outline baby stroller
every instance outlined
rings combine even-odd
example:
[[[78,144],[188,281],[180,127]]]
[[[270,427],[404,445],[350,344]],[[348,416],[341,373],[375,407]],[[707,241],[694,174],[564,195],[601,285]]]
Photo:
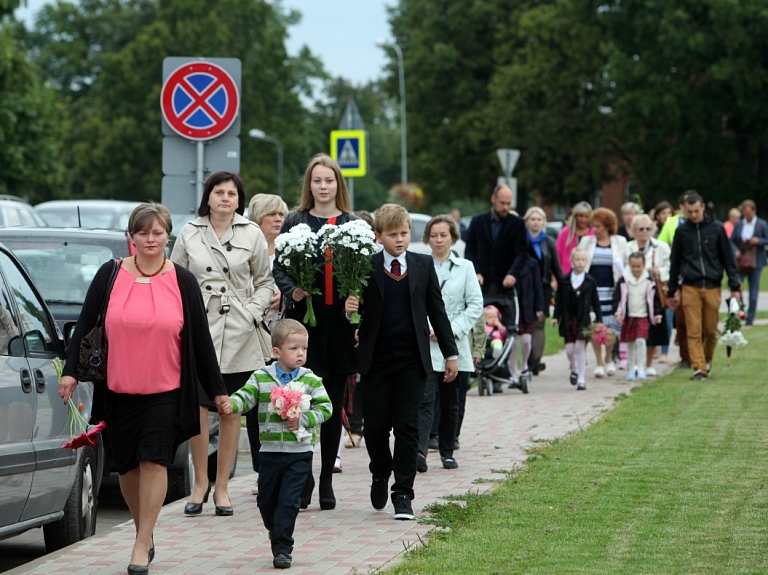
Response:
[[[475,378],[471,383],[477,382],[479,395],[490,395],[494,393],[501,393],[503,386],[520,389],[526,395],[529,391],[530,375],[521,376],[519,382],[514,382],[511,378],[507,363],[515,340],[518,334],[519,306],[516,289],[507,296],[484,296],[484,306],[493,305],[497,307],[501,313],[502,320],[507,330],[506,339],[497,357],[493,357],[489,336],[487,343],[485,358],[478,364]]]

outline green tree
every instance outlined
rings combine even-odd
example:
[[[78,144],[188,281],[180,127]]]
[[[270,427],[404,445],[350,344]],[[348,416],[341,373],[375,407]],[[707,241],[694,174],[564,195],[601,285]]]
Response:
[[[612,118],[607,112],[599,29],[593,17],[578,9],[578,0],[518,2],[509,13],[505,24],[497,30],[498,39],[494,54],[495,70],[490,89],[491,99],[485,111],[495,141],[523,151],[516,172],[521,193],[527,192],[530,200],[536,195],[550,202],[575,201],[590,198],[603,181],[612,177],[611,170],[616,154],[610,139]]]
[[[60,161],[62,133],[64,129],[64,116],[62,107],[57,103],[55,92],[40,79],[24,48],[15,38],[19,28],[10,17],[13,10],[19,6],[19,1],[0,1],[0,193],[19,195],[35,202],[52,196],[61,185],[63,171]]]
[[[504,2],[483,0],[401,0],[396,8],[390,9],[390,20],[394,36],[403,53],[406,88],[409,180],[421,184],[428,203],[446,203],[455,198],[488,196],[500,171],[495,155],[495,148],[508,146],[491,135],[489,129],[493,120],[486,115],[486,106],[490,99],[489,84],[494,72],[493,54],[498,36],[496,32],[505,12]],[[398,69],[394,53],[390,52],[391,61],[387,90],[394,98],[398,97]]]
[[[308,129],[299,95],[308,91],[311,77],[323,73],[319,62],[306,50],[296,59],[289,58],[284,47],[287,26],[297,21],[299,15],[262,0],[246,2],[235,0],[87,0],[78,6],[62,2],[48,7],[29,40],[45,63],[44,67],[61,90],[61,97],[71,106],[74,128],[67,139],[71,180],[68,191],[74,195],[140,200],[160,197],[162,145],[160,99],[163,58],[167,56],[234,57],[242,61],[241,122],[241,171],[250,195],[260,192],[277,193],[275,152],[247,136],[249,128],[257,127],[280,140],[285,148],[285,189],[291,193],[306,161]]]
[[[708,200],[731,205],[748,196],[767,198],[765,190],[768,173],[768,108],[765,104],[768,44],[768,5],[765,1],[745,2],[722,0],[633,0],[609,5],[594,0],[586,3],[586,10],[596,15],[605,37],[606,75],[613,89],[611,108],[617,127],[617,139],[644,194],[651,199],[674,198],[684,189],[697,188]]]

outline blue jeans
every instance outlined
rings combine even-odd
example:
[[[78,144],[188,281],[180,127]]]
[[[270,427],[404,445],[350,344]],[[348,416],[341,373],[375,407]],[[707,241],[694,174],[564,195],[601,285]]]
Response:
[[[748,280],[749,288],[749,294],[746,324],[748,325],[752,325],[756,314],[762,268],[758,267],[748,274],[741,274],[740,277],[742,284],[745,280]]]

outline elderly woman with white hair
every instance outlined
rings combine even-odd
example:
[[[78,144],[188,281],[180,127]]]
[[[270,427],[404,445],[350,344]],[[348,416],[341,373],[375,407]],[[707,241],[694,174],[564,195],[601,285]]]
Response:
[[[617,233],[628,241],[632,239],[632,223],[635,216],[643,213],[642,207],[638,204],[634,202],[626,202],[620,207],[620,212],[622,223],[619,227]]]
[[[562,279],[563,274],[557,252],[555,241],[547,235],[546,230],[547,219],[544,210],[537,205],[528,209],[524,216],[530,255],[538,262],[545,303],[545,316],[537,319],[533,327],[531,350],[528,362],[529,368],[535,376],[547,366],[541,362],[545,344],[545,323],[549,313],[553,290]]]
[[[666,293],[666,285],[669,279],[670,261],[670,247],[663,242],[657,240],[652,237],[654,229],[653,222],[647,214],[635,215],[631,223],[631,232],[635,239],[628,242],[625,264],[630,253],[639,252],[644,255],[646,268],[654,279],[663,282],[663,293]],[[646,375],[653,376],[657,374],[652,365],[653,359],[657,346],[669,345],[669,335],[666,316],[662,313],[662,323],[651,325],[649,329],[646,350]],[[637,358],[639,364],[644,358]],[[628,366],[628,370],[632,370],[634,366]]]

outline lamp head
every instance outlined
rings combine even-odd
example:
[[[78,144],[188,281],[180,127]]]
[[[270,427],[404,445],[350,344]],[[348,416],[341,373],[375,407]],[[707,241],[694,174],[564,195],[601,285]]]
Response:
[[[248,135],[253,138],[262,139],[266,136],[265,132],[261,130],[257,129],[253,129],[249,130]]]

